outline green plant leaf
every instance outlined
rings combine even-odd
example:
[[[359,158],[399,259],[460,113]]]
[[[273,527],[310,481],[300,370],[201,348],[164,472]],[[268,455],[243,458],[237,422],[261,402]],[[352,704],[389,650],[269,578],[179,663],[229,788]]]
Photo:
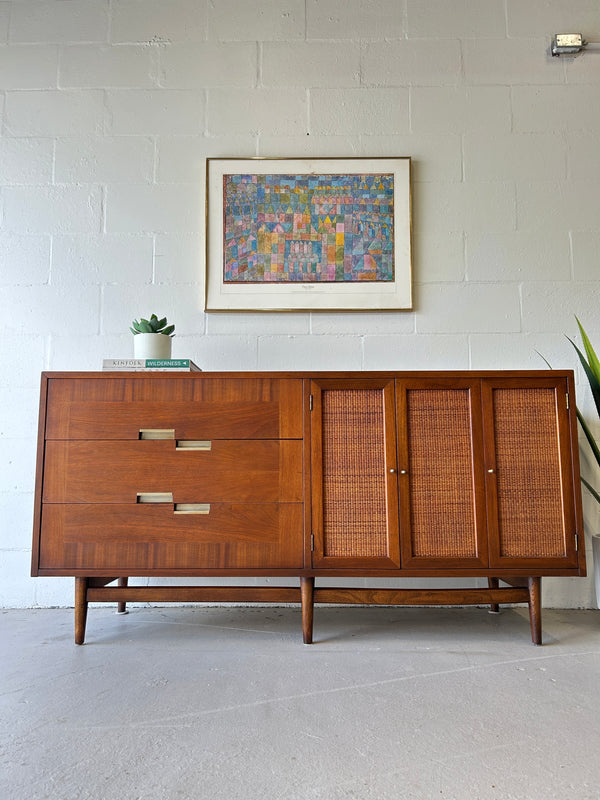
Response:
[[[166,328],[165,327],[167,323],[167,316],[159,320],[157,314],[152,314],[149,319],[141,318],[139,320],[134,320],[130,329],[134,333],[159,333],[168,335],[173,333],[176,326],[172,325]]]
[[[597,490],[593,488],[587,480],[582,477],[581,480],[588,490],[596,500],[599,504],[600,502],[600,494]]]
[[[577,417],[580,424],[588,442],[593,453],[598,466],[600,466],[600,449],[593,436],[583,416],[577,407]]]
[[[550,363],[548,361],[543,355],[543,354],[536,350],[535,352],[539,355],[546,364],[550,370],[552,367]]]
[[[578,355],[589,382],[592,393],[598,414],[600,417],[600,382],[594,373],[592,369],[586,360],[582,352],[576,344],[568,337],[567,337],[575,349]]]
[[[140,332],[132,327],[130,327],[130,331],[135,335],[136,335]]]
[[[587,357],[588,363],[598,382],[600,382],[600,362],[588,337],[578,318],[575,317],[578,325],[586,353]]]

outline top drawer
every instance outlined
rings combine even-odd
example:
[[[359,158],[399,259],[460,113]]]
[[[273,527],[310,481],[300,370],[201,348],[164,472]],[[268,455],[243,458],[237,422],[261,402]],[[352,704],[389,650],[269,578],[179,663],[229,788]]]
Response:
[[[113,376],[66,378],[49,376],[45,433],[46,439],[88,440],[117,439],[140,439],[140,431],[173,431],[172,438],[201,440],[216,439],[285,439],[302,438],[302,381],[298,379],[276,378],[215,378],[192,375],[164,376],[155,372],[147,376]]]

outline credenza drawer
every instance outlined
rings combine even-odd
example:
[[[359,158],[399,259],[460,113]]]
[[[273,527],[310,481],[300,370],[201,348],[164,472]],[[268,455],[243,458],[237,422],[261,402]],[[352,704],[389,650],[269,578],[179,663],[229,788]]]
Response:
[[[171,494],[173,503],[203,503],[220,501],[241,502],[302,502],[302,442],[295,440],[258,440],[182,442],[178,450],[176,441],[162,440],[138,441],[54,441],[46,441],[43,503],[125,503],[152,502],[152,495],[158,493]]]
[[[40,553],[40,568],[50,570],[128,570],[132,572],[157,569],[161,572],[221,569],[298,568],[303,566],[303,513],[301,503],[211,503],[210,508],[202,513],[175,513],[173,505],[136,505],[60,504],[44,506],[42,518],[42,547]]]
[[[168,378],[154,375],[145,377],[113,378],[109,380],[87,379],[76,380],[54,379],[49,382],[47,414],[45,435],[47,439],[138,439],[142,430],[171,431],[174,439],[275,439],[302,438],[302,382],[298,380],[260,379],[244,381],[232,379],[209,381],[183,375],[187,380]]]

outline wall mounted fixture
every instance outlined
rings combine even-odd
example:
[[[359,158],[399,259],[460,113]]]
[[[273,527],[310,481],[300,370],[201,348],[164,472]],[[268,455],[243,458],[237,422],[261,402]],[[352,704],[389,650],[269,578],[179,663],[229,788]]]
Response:
[[[600,43],[591,43],[584,40],[582,34],[574,34],[557,34],[552,38],[551,50],[552,56],[573,56],[578,54],[585,49],[592,50],[596,50],[600,51]]]

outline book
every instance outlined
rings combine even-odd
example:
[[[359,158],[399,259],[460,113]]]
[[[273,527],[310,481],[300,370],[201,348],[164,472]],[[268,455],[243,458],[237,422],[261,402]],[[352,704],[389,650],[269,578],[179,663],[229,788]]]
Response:
[[[103,371],[202,371],[191,359],[134,359],[104,359],[102,365]]]

